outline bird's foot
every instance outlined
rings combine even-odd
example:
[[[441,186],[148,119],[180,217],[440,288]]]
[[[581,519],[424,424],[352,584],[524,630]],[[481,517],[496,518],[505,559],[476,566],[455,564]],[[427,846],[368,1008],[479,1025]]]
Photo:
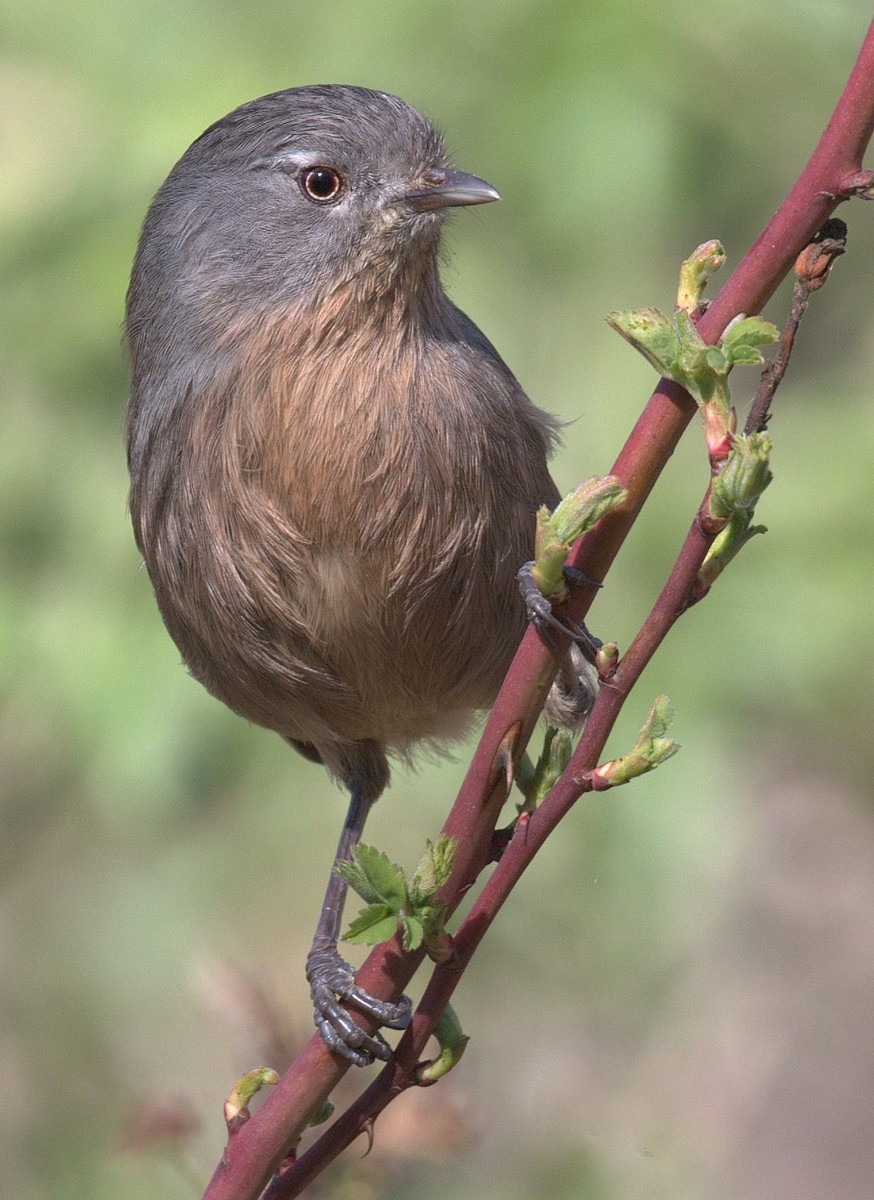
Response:
[[[552,631],[557,631],[577,643],[588,661],[593,662],[595,654],[602,644],[601,640],[591,634],[584,624],[560,619],[554,614],[550,600],[539,590],[532,573],[533,562],[528,562],[520,569],[517,576],[518,586],[525,602],[529,620],[534,624],[544,641],[553,650],[557,644]],[[572,583],[600,586],[576,569],[565,566],[562,573]]]
[[[376,1059],[390,1061],[392,1050],[380,1033],[369,1034],[359,1027],[339,1002],[344,1001],[387,1028],[404,1029],[409,1025],[412,1013],[412,1002],[404,994],[397,1003],[377,999],[356,985],[352,966],[339,955],[335,943],[317,938],[307,958],[306,973],[314,1006],[314,1018],[316,1026],[329,1049],[359,1066],[368,1066]]]

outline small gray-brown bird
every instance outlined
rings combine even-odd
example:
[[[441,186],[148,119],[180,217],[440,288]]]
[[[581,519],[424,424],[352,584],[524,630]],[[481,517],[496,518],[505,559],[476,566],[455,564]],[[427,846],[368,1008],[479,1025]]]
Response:
[[[558,499],[546,465],[556,423],[532,404],[488,340],[446,295],[437,272],[438,243],[446,209],[499,199],[489,183],[450,167],[442,140],[425,118],[394,96],[350,86],[310,86],[270,94],[236,109],[200,136],[173,169],[149,208],[140,239],[128,295],[125,329],[133,374],[127,416],[132,522],[164,620],[194,678],[241,716],[274,730],[348,786],[352,798],[336,857],[349,858],[370,807],[389,782],[388,754],[404,755],[418,743],[457,739],[492,701],[524,630],[527,613],[514,583],[518,568],[532,555],[535,510]],[[362,1032],[339,1003],[349,1002],[391,1028],[405,1027],[410,1002],[380,1002],[360,990],[336,949],[346,884],[332,872],[307,968],[319,1027],[329,1047],[361,1064],[390,1056],[384,1038]]]

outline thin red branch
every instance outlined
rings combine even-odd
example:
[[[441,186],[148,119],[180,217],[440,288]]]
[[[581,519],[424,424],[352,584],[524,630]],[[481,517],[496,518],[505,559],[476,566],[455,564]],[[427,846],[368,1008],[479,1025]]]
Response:
[[[316,1160],[319,1170],[410,1078],[415,1061],[474,949],[512,887],[550,831],[587,786],[586,774],[597,761],[628,692],[681,610],[707,546],[697,523],[692,527],[670,579],[643,629],[624,656],[616,677],[603,687],[568,771],[529,820],[521,823],[455,939],[460,959],[453,968],[436,967],[410,1030],[402,1039],[395,1059],[315,1147],[270,1186],[270,1200],[298,1194]],[[874,128],[874,28],[872,24],[831,121],[795,186],[697,325],[704,340],[715,342],[733,316],[759,311],[822,223],[859,182],[863,154]],[[491,836],[506,795],[506,785],[496,763],[510,733],[514,760],[520,756],[535,724],[564,648],[548,651],[532,628],[525,636],[492,711],[462,787],[444,828],[458,840],[455,870],[443,896],[451,913],[488,859]],[[204,1200],[256,1200],[314,1112],[347,1069],[314,1037],[261,1107],[234,1137],[204,1196]],[[629,492],[626,504],[605,519],[575,547],[571,563],[593,578],[602,579],[696,408],[678,386],[662,381],[641,415],[612,470]],[[422,954],[403,954],[397,938],[374,949],[358,974],[358,982],[376,996],[397,997],[419,965]],[[568,615],[582,620],[594,594],[593,588],[577,588],[566,606]]]

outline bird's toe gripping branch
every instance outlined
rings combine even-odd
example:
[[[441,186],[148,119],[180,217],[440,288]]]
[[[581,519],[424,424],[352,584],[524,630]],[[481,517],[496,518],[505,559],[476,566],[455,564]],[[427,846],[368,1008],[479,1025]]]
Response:
[[[586,658],[592,661],[601,644],[583,625],[559,619],[553,611],[553,605],[562,603],[568,596],[567,583],[599,585],[581,573],[567,566],[567,559],[573,543],[607,513],[624,501],[626,493],[615,476],[606,476],[587,479],[551,512],[544,506],[538,511],[535,542],[535,558],[519,570],[518,581],[529,617],[547,643],[552,645],[551,631],[557,632],[579,644]]]
[[[341,957],[335,944],[313,945],[307,959],[306,973],[314,1006],[315,1024],[329,1049],[359,1066],[369,1065],[376,1059],[387,1062],[391,1057],[391,1049],[380,1033],[367,1034],[341,1005],[344,1001],[388,1029],[405,1029],[409,1024],[412,1012],[411,1000],[403,995],[397,1003],[379,1000],[356,985],[352,966]]]

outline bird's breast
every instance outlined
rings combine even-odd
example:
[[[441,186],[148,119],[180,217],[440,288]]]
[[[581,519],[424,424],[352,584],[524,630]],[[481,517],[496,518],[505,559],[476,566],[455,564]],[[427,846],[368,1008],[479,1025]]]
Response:
[[[174,476],[152,490],[162,505],[144,517],[143,549],[168,626],[196,676],[238,712],[289,735],[318,742],[329,726],[345,737],[403,745],[458,724],[460,714],[490,703],[524,627],[524,612],[513,581],[519,565],[531,555],[535,510],[555,494],[546,466],[547,433],[540,416],[497,357],[457,336],[427,337],[387,320],[345,320],[340,310],[316,322],[284,317],[243,331],[229,328],[235,369],[191,399],[177,421]]]

